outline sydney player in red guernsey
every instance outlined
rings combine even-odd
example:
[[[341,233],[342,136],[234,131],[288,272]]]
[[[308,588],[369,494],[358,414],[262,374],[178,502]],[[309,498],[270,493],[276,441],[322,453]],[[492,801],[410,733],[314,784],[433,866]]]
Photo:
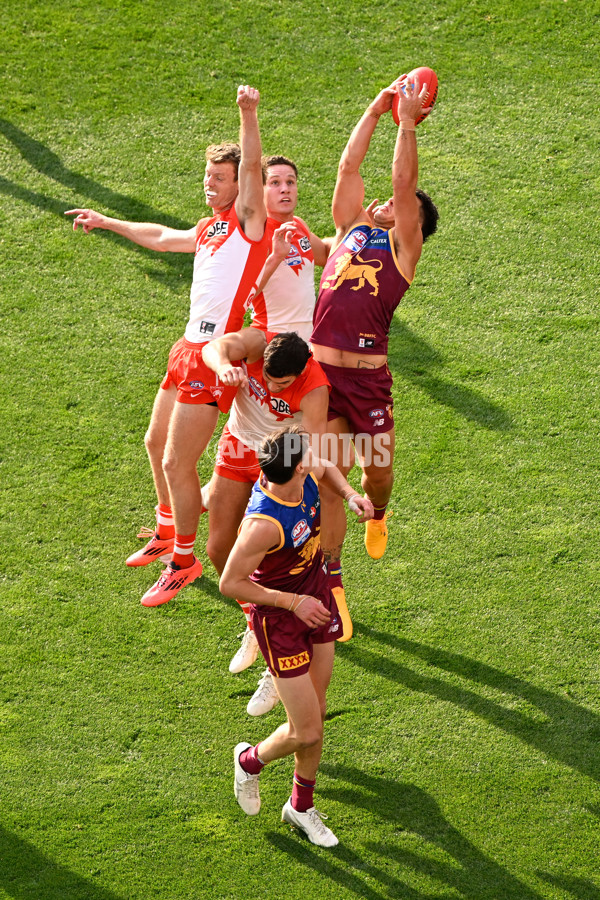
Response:
[[[311,344],[315,358],[320,362],[331,384],[328,430],[339,435],[338,464],[345,475],[349,468],[347,436],[352,437],[362,472],[362,488],[373,503],[376,516],[366,526],[365,541],[368,554],[375,559],[382,557],[387,543],[386,509],[392,491],[395,436],[393,418],[392,379],[387,364],[387,342],[393,312],[413,280],[424,242],[436,229],[438,213],[429,196],[417,189],[418,163],[415,123],[421,114],[427,86],[408,82],[404,75],[373,99],[353,131],[340,160],[332,207],[337,236],[327,240],[330,252],[322,276],[316,307]],[[393,196],[380,206],[376,200],[364,208],[364,185],[360,170],[380,117],[390,112],[395,96],[398,100],[399,124],[392,166]],[[340,559],[346,528],[346,516],[340,499],[324,487],[322,544],[330,570],[331,586],[339,597],[343,592]]]
[[[241,327],[246,304],[251,297],[270,250],[271,236],[264,230],[267,216],[264,202],[260,136],[257,115],[259,92],[248,85],[238,87],[237,102],[240,112],[240,143],[207,148],[204,181],[205,198],[214,213],[189,230],[178,230],[157,224],[124,222],[87,209],[70,210],[67,214],[76,216],[72,227],[81,226],[86,233],[96,228],[109,229],[142,246],[159,251],[187,252],[195,254],[189,321],[183,338],[171,349],[167,373],[157,394],[146,440],[158,500],[156,532],[145,548],[128,558],[128,566],[145,565],[157,558],[172,559],[156,583],[143,596],[142,605],[155,606],[166,602],[202,573],[202,565],[193,552],[201,505],[201,490],[196,466],[213,433],[220,411],[228,411],[234,392],[225,390],[201,359],[204,343]]]
[[[227,335],[204,346],[203,357],[208,367],[218,375],[220,383],[227,387],[238,387],[227,424],[220,439],[215,469],[212,477],[209,505],[209,534],[207,553],[220,575],[234,543],[253,485],[260,473],[257,453],[264,438],[280,425],[300,423],[311,436],[323,434],[326,428],[329,391],[328,381],[320,366],[313,358],[305,341],[293,331],[275,335],[250,327]]]
[[[295,764],[292,794],[282,809],[282,819],[303,830],[313,843],[330,848],[339,842],[314,808],[313,795],[323,744],[323,724],[326,713],[326,695],[333,669],[335,641],[342,627],[319,544],[320,518],[318,479],[326,479],[331,487],[364,522],[372,515],[371,501],[358,495],[333,465],[313,458],[307,434],[296,424],[267,436],[258,452],[263,475],[254,488],[240,531],[219,583],[222,593],[251,603],[253,624],[263,654],[287,713],[287,722],[253,747],[249,742],[238,743],[234,751],[234,793],[243,811],[252,816],[260,811],[259,776],[266,763],[294,754]]]

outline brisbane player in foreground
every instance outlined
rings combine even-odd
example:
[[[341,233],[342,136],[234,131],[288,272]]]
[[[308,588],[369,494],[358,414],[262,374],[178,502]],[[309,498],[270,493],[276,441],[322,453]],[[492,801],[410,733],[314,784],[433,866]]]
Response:
[[[240,144],[213,145],[207,149],[204,188],[206,201],[213,214],[186,231],[151,223],[122,222],[88,209],[70,209],[66,214],[75,216],[73,227],[81,226],[86,234],[96,228],[111,230],[148,249],[195,254],[188,323],[183,337],[172,347],[166,374],[156,396],[146,440],[158,501],[156,531],[146,546],[126,559],[129,566],[144,566],[158,558],[170,563],[153,586],[142,596],[142,605],[153,607],[167,602],[202,573],[202,565],[193,552],[201,509],[201,490],[196,466],[213,433],[220,412],[228,412],[235,391],[225,389],[202,361],[202,350],[206,342],[242,327],[246,304],[260,276],[270,250],[271,238],[265,228],[267,216],[264,198],[260,135],[257,114],[260,93],[254,88],[244,84],[238,88],[237,103],[240,113]]]
[[[377,95],[354,128],[340,161],[332,205],[336,236],[329,241],[329,255],[323,272],[316,306],[311,346],[331,385],[327,430],[339,436],[337,457],[339,469],[346,475],[351,465],[351,440],[362,469],[362,488],[373,504],[376,515],[366,524],[365,543],[368,554],[376,560],[384,554],[388,537],[386,511],[393,484],[394,433],[392,379],[387,363],[387,343],[393,313],[413,279],[424,241],[437,229],[438,212],[428,195],[417,189],[418,163],[415,124],[422,114],[428,86],[404,75]],[[399,122],[392,166],[393,196],[380,206],[376,200],[364,207],[365,190],[360,170],[379,119],[390,111],[395,97]],[[340,557],[346,530],[346,515],[340,498],[324,486],[322,544],[330,575],[330,585],[338,597],[343,594]]]
[[[256,746],[242,741],[234,749],[234,792],[240,806],[250,816],[260,811],[259,776],[266,763],[294,754],[295,764],[292,795],[282,809],[282,820],[303,830],[311,842],[328,848],[337,845],[338,839],[324,824],[313,803],[316,775],[321,756],[327,691],[333,668],[335,642],[343,628],[329,583],[319,542],[320,520],[319,479],[328,480],[330,488],[346,501],[362,522],[372,517],[371,501],[358,495],[332,464],[313,458],[308,435],[298,424],[276,430],[263,441],[258,454],[263,474],[255,485],[241,528],[220,580],[221,592],[251,604],[252,622],[259,644],[287,713],[287,721]]]

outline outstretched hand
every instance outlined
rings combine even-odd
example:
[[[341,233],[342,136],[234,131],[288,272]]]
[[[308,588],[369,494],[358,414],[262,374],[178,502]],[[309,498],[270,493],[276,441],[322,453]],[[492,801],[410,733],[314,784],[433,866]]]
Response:
[[[381,90],[377,97],[373,100],[369,106],[370,111],[379,116],[383,115],[391,110],[393,101],[397,91],[398,83],[407,76],[402,76],[397,79],[389,86]]]
[[[75,232],[80,225],[83,229],[84,233],[87,234],[95,228],[100,228],[104,227],[103,222],[105,217],[91,209],[77,209],[65,211],[64,215],[73,215],[77,217],[73,220],[73,229]]]
[[[421,116],[428,113],[432,107],[427,107],[423,108],[423,104],[428,91],[428,84],[424,83],[421,87],[418,75],[414,75],[413,81],[408,81],[408,76],[404,74],[394,83],[399,98],[398,105],[398,117],[400,121],[405,120],[410,120],[415,121]]]

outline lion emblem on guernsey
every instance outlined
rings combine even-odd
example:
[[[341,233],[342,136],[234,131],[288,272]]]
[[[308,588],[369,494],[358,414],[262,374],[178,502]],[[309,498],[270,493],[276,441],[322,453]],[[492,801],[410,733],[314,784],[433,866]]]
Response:
[[[354,261],[351,253],[345,253],[336,258],[333,274],[326,277],[322,284],[323,288],[335,290],[345,281],[356,280],[357,284],[351,286],[351,290],[356,291],[361,289],[367,283],[372,287],[371,296],[377,296],[379,292],[377,273],[383,268],[382,260],[362,260],[358,254],[354,257]]]

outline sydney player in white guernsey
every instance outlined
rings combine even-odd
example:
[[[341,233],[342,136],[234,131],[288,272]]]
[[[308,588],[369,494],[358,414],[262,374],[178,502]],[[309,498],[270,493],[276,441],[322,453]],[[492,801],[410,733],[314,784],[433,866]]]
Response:
[[[294,331],[307,342],[312,332],[313,314],[316,300],[314,280],[315,265],[324,266],[329,249],[309,228],[303,220],[294,214],[298,201],[298,171],[294,162],[285,156],[271,156],[264,159],[265,179],[264,197],[268,215],[267,228],[273,235],[273,249],[267,261],[253,300],[253,325],[275,333]]]
[[[96,228],[108,229],[152,250],[192,253],[196,254],[188,325],[183,338],[172,347],[167,373],[157,394],[146,440],[158,500],[156,532],[147,545],[127,560],[129,566],[145,565],[155,559],[173,557],[159,579],[142,597],[144,607],[164,604],[202,573],[202,565],[193,552],[201,505],[201,490],[196,466],[214,430],[220,410],[227,410],[232,398],[202,362],[202,346],[208,341],[241,327],[245,306],[255,290],[270,249],[270,236],[265,230],[267,214],[264,202],[260,136],[257,114],[259,92],[248,85],[238,87],[237,102],[240,112],[240,144],[214,146],[207,149],[204,188],[207,204],[214,212],[189,230],[178,230],[157,224],[125,222],[102,215],[90,209],[73,209],[66,213],[75,216],[73,227],[81,226],[86,234]]]

